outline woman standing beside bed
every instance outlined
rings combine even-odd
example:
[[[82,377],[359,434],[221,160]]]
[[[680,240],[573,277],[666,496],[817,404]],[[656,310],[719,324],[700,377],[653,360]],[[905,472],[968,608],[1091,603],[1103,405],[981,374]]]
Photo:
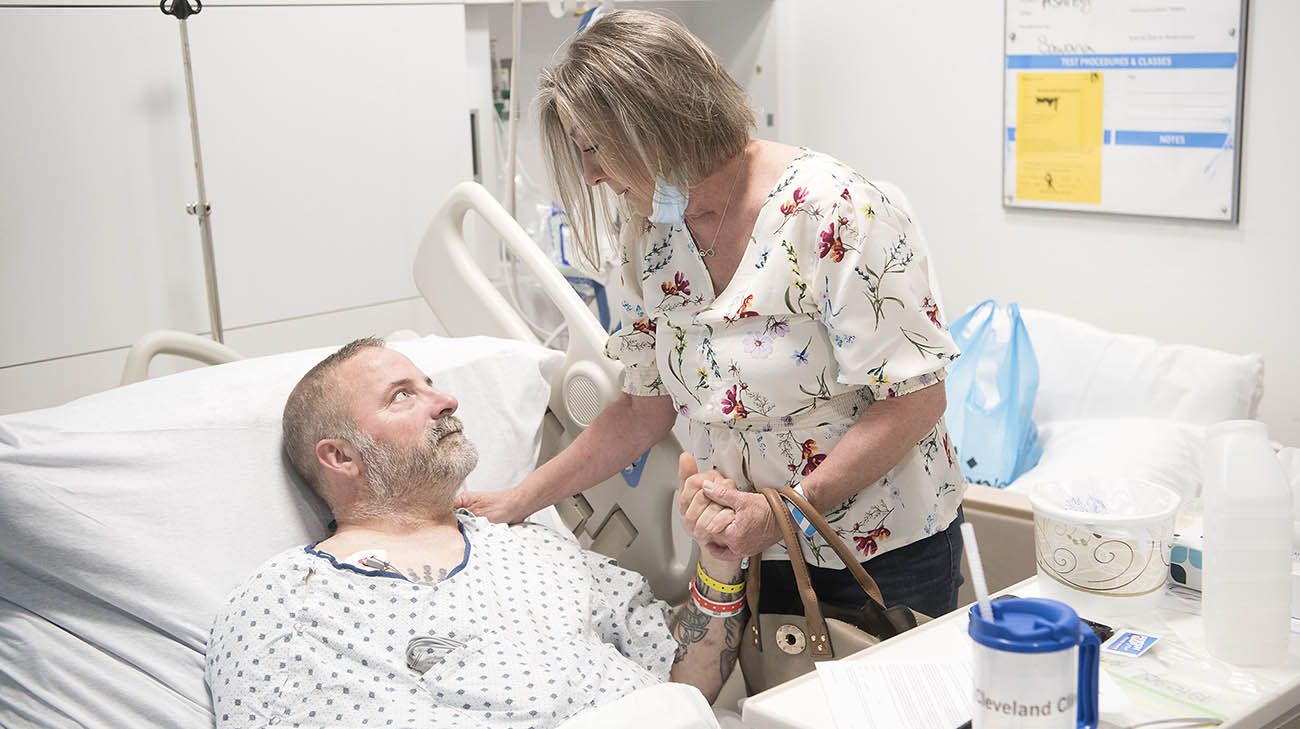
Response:
[[[753,488],[795,486],[822,512],[880,585],[885,599],[935,616],[956,607],[961,543],[958,527],[964,482],[943,422],[945,365],[958,355],[929,288],[927,249],[910,219],[867,179],[828,155],[749,137],[753,116],[743,91],[699,39],[671,20],[645,11],[617,11],[598,19],[572,41],[559,65],[543,73],[537,100],[544,143],[558,191],[585,252],[594,252],[598,229],[621,240],[622,327],[608,340],[607,353],[625,365],[625,390],[574,443],[510,491],[462,494],[458,504],[497,521],[514,521],[609,478],[668,434],[679,414],[689,421],[691,448],[702,473],[714,468],[740,490],[724,488],[724,481],[683,495],[682,510],[710,508],[718,555],[763,555],[764,603],[777,585],[792,585],[788,558],[767,503]],[[820,598],[849,607],[861,602],[862,591],[820,536],[800,539]]]

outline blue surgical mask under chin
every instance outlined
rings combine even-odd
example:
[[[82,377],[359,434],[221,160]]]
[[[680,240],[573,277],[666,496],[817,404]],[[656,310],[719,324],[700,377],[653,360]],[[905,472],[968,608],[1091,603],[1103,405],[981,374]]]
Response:
[[[674,187],[668,184],[662,179],[657,179],[652,203],[653,207],[649,220],[654,223],[664,223],[675,224],[683,222],[688,199],[686,194]]]

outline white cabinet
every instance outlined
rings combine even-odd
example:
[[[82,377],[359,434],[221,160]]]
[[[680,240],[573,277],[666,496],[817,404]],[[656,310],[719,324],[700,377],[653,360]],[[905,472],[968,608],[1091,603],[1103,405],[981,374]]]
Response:
[[[224,325],[227,331],[408,299],[416,294],[409,272],[414,250],[436,206],[452,185],[470,176],[464,9],[460,3],[441,4],[209,6],[188,21]],[[183,209],[196,198],[177,19],[159,13],[156,3],[139,7],[0,7],[0,287],[0,413],[36,405],[5,383],[33,381],[29,371],[15,381],[13,369],[39,367],[42,361],[124,347],[149,328],[209,329],[197,224]]]
[[[147,328],[165,326],[198,331],[207,327],[196,225],[184,214],[184,203],[194,197],[176,21],[144,9],[0,9],[0,207],[0,366],[127,344]]]
[[[435,208],[453,185],[470,177],[469,124],[465,82],[464,17],[461,6],[383,6],[211,8],[190,22],[209,194],[213,202],[223,314],[230,326],[375,303],[416,295],[409,267]]]

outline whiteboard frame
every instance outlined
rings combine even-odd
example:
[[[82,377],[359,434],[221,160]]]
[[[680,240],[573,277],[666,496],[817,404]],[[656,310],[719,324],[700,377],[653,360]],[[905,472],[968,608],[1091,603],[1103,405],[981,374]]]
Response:
[[[1240,216],[1240,200],[1243,121],[1247,54],[1249,0],[1231,0],[1238,4],[1237,67],[1233,137],[1231,209],[1225,217],[1215,217],[1180,215],[1157,212],[1141,212],[1109,210],[1083,203],[1065,203],[1045,201],[1018,201],[1006,189],[1008,155],[1006,155],[1008,74],[1007,60],[1010,29],[1008,25],[1009,5],[1016,0],[1003,0],[1003,50],[1001,67],[1002,83],[1001,117],[998,140],[1001,163],[999,182],[999,192],[1003,209],[1056,210],[1135,217],[1150,217],[1223,223],[1238,224]]]

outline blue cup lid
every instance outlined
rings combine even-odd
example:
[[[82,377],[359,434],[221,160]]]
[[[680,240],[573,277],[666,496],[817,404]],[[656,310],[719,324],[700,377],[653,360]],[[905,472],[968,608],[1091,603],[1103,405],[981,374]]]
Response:
[[[1054,600],[1035,598],[1011,598],[992,602],[993,621],[984,620],[980,614],[978,604],[971,606],[968,633],[977,643],[998,650],[1023,653],[1042,653],[1059,651],[1078,645],[1081,640],[1080,622],[1076,613],[1070,606]]]

